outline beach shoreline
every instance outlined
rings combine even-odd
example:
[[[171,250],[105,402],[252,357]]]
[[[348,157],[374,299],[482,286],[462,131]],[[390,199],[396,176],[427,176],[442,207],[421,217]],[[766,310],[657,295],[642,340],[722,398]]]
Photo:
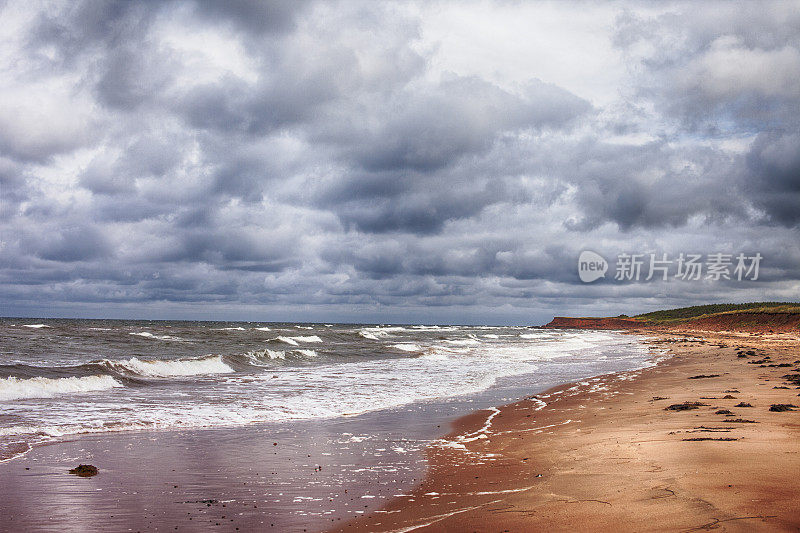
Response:
[[[207,527],[228,531],[273,528],[277,531],[319,531],[359,515],[379,510],[397,495],[410,492],[426,474],[425,448],[443,437],[453,420],[481,409],[501,405],[561,383],[650,364],[650,352],[637,338],[613,332],[565,332],[524,329],[461,331],[454,328],[443,334],[437,329],[422,333],[393,330],[388,341],[358,340],[356,344],[332,345],[333,354],[319,352],[331,362],[315,366],[280,362],[264,372],[259,366],[248,374],[148,380],[146,386],[116,389],[106,396],[85,395],[63,396],[47,401],[68,430],[81,420],[109,421],[110,425],[89,426],[97,431],[61,434],[34,444],[29,453],[0,464],[0,530],[34,530],[60,528],[83,530],[144,530],[160,529],[200,531]],[[130,429],[130,424],[116,424],[126,412],[135,418],[140,401],[119,407],[118,393],[130,392],[132,399],[155,397],[147,413],[164,404],[157,402],[160,390],[180,392],[204,399],[203,391],[220,393],[226,381],[275,380],[286,373],[307,376],[316,382],[338,372],[351,374],[369,364],[377,371],[385,368],[402,378],[402,365],[432,369],[421,383],[453,383],[451,361],[460,361],[459,375],[474,381],[485,375],[480,391],[459,395],[448,394],[448,388],[428,389],[430,398],[414,401],[413,391],[398,381],[397,392],[407,395],[404,403],[387,409],[376,402],[376,408],[360,414],[225,426]],[[420,355],[379,359],[373,364],[365,357],[337,367],[338,354],[405,338],[431,348]],[[194,338],[201,334],[185,325],[183,330],[148,329],[156,336]],[[210,400],[182,403],[188,420],[215,404]],[[360,327],[341,332],[324,330],[325,339],[363,339]],[[67,473],[80,464],[92,464],[100,470],[96,476],[81,479]],[[101,330],[112,340],[128,341],[129,332],[143,331],[139,324],[120,330]],[[211,334],[210,339],[255,336],[255,343],[262,335],[237,329]],[[44,333],[58,341],[60,333],[86,330],[87,324],[69,324]],[[177,358],[171,352],[169,361],[192,365],[208,358]],[[90,416],[94,407],[109,411],[109,416]],[[135,336],[146,347],[161,340]],[[260,388],[254,388],[241,398],[258,398]],[[372,385],[352,389],[375,395]],[[19,403],[19,409],[40,404],[33,400]],[[223,405],[234,415],[240,403]],[[127,364],[135,362],[127,353],[118,359]],[[173,341],[163,341],[168,351]]]
[[[269,426],[83,435],[34,449],[24,457],[0,465],[6,479],[0,498],[0,528],[70,523],[84,531],[108,528],[203,530],[323,530],[325,521],[343,531],[393,531],[682,530],[720,528],[724,530],[795,530],[800,524],[792,512],[800,502],[798,486],[789,473],[800,467],[800,411],[770,412],[771,403],[799,403],[797,384],[785,383],[781,376],[800,368],[800,339],[793,335],[683,331],[631,331],[649,345],[656,366],[605,374],[559,385],[514,402],[433,420],[406,412],[409,433],[419,433],[421,420],[436,434],[431,445],[402,460],[411,443],[388,436],[372,445],[368,456],[337,469],[330,453],[358,438],[349,419],[332,420],[321,434],[319,425],[310,423],[299,434],[296,426],[282,435]],[[395,417],[402,412],[373,412],[358,423],[367,435],[375,426],[402,432]],[[78,482],[65,471],[86,460],[97,461],[101,475]],[[328,482],[335,496],[317,502],[301,488]],[[297,528],[298,505],[319,519]],[[665,411],[664,407],[688,401],[707,404],[684,411]],[[45,509],[56,514],[44,519],[31,516],[30,509]],[[406,448],[393,460],[376,449]],[[43,484],[50,486],[52,498],[40,492]],[[753,408],[733,407],[740,402],[750,402]],[[721,409],[731,410],[732,417],[715,413]],[[437,424],[452,429],[443,436]],[[402,469],[396,474],[384,471],[389,467]]]
[[[545,393],[497,408],[477,412],[458,419],[444,441],[427,449],[428,470],[424,481],[413,491],[392,501],[389,505],[332,531],[537,531],[644,530],[681,531],[713,529],[736,531],[799,529],[800,485],[795,477],[800,465],[800,411],[770,411],[771,404],[800,404],[797,385],[782,377],[800,369],[800,340],[796,335],[677,330],[644,332],[653,346],[668,348],[672,355],[651,368],[613,374],[551,389]],[[699,405],[666,409],[687,402]]]

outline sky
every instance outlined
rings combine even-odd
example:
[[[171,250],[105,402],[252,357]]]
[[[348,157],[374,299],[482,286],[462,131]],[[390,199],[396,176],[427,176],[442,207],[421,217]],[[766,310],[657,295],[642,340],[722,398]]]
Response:
[[[799,301],[800,291],[800,1],[757,2],[285,1],[206,0],[41,2],[0,0],[0,316],[286,321],[508,324],[541,324],[558,315],[613,315],[714,302]],[[621,253],[676,261],[680,254],[717,255],[762,257],[758,277],[681,279],[671,269],[666,279],[615,279]],[[607,260],[607,275],[587,284],[578,277],[578,255],[591,249]]]

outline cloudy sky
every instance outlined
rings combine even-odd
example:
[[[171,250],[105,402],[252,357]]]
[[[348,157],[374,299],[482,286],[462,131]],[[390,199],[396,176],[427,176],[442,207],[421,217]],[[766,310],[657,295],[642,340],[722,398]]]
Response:
[[[0,311],[1,315],[335,321],[541,324],[555,315],[625,313],[709,302],[800,299],[800,2],[447,2],[178,0],[158,2],[0,2]],[[614,281],[617,254],[743,253],[763,255],[759,280]],[[609,275],[589,285],[577,278],[577,256],[587,248],[609,259]]]

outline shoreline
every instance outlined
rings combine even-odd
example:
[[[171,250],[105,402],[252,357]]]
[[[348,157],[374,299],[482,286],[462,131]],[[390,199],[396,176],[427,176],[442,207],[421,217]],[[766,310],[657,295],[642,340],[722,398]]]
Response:
[[[35,446],[25,455],[0,464],[0,530],[36,530],[63,527],[87,530],[146,530],[161,529],[199,531],[209,527],[224,531],[247,530],[318,531],[380,509],[397,495],[411,492],[424,476],[427,466],[424,453],[429,443],[439,441],[456,418],[480,409],[503,404],[559,384],[617,369],[640,367],[652,359],[637,338],[590,334],[591,344],[615,346],[601,358],[583,354],[580,342],[573,346],[576,358],[538,368],[536,373],[505,376],[480,393],[405,404],[396,408],[371,411],[358,416],[229,427],[118,431],[78,434]],[[79,464],[92,464],[101,471],[98,476],[80,479],[66,473]]]
[[[770,412],[770,404],[800,404],[796,385],[780,377],[800,367],[800,340],[797,336],[693,330],[675,331],[632,331],[647,336],[649,344],[669,348],[672,356],[651,367],[594,378],[553,388],[542,394],[496,408],[475,412],[455,420],[444,442],[426,449],[428,468],[424,481],[408,494],[396,498],[385,507],[330,531],[410,531],[665,530],[795,530],[800,528],[800,483],[795,479],[800,463],[800,411]],[[685,410],[665,410],[669,405],[696,401],[704,405]],[[548,403],[542,410],[537,402],[541,398]],[[735,407],[743,401],[754,407]]]
[[[797,530],[800,522],[791,512],[800,505],[800,485],[789,475],[800,467],[800,411],[768,412],[769,403],[799,403],[800,384],[784,384],[779,376],[800,371],[800,338],[778,334],[755,336],[749,333],[632,331],[650,350],[655,366],[610,373],[558,385],[497,408],[486,402],[434,421],[420,413],[379,411],[349,420],[331,420],[322,433],[316,424],[291,427],[281,435],[268,426],[81,435],[77,438],[34,447],[30,453],[0,465],[7,483],[0,484],[0,529],[48,524],[40,520],[55,511],[58,521],[91,530],[110,528],[202,530],[267,529],[297,531],[296,513],[324,518],[308,524],[308,532],[336,525],[335,531],[399,531],[676,530],[720,528],[728,530]],[[357,461],[330,461],[331,454],[359,444],[361,437],[350,433],[354,419],[366,436],[380,426],[395,436],[374,442]],[[84,460],[96,461],[102,475],[77,482],[64,472]],[[707,403],[694,411],[663,411],[665,406],[686,401]],[[321,484],[331,486],[331,498],[314,499],[303,490]],[[421,422],[437,435],[415,447],[409,436],[419,433]],[[733,408],[740,401],[752,402],[754,408]],[[720,409],[732,409],[734,418],[716,414]],[[732,418],[752,419],[755,424],[732,422]],[[401,455],[389,458],[396,445]],[[451,429],[444,437],[438,427]]]

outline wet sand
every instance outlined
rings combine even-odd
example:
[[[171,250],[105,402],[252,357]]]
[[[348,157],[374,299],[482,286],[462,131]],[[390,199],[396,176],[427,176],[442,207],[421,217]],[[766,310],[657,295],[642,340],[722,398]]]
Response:
[[[341,531],[693,531],[716,529],[724,531],[798,531],[800,520],[800,410],[770,411],[772,404],[800,404],[800,384],[782,377],[800,372],[800,340],[797,335],[712,332],[658,333],[651,338],[655,345],[669,349],[674,356],[655,367],[559,387],[539,396],[495,409],[476,412],[457,421],[446,445],[432,446],[427,451],[429,468],[423,484],[386,506],[342,526]]]
[[[311,422],[210,429],[105,433],[82,435],[36,447],[24,456],[0,464],[0,531],[226,531],[318,531],[335,522],[345,522],[353,516],[384,505],[393,495],[411,490],[424,473],[426,464],[420,450],[427,441],[409,441],[384,428],[400,427],[413,434],[435,433],[438,429],[419,426],[415,412],[374,412],[359,418]],[[80,478],[67,473],[80,463],[90,463],[101,470],[95,477]]]

